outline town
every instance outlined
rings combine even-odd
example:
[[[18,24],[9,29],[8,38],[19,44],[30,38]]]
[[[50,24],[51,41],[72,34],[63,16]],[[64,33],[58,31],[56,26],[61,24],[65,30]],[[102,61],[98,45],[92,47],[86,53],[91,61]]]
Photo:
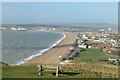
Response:
[[[101,54],[105,55],[109,55],[110,57],[108,59],[104,59],[104,61],[106,61],[115,65],[120,65],[120,61],[118,52],[119,50],[119,45],[118,32],[117,30],[113,30],[110,28],[106,29],[108,30],[100,29],[99,28],[97,32],[80,32],[77,34],[78,38],[78,44],[79,48],[90,48],[99,49]]]

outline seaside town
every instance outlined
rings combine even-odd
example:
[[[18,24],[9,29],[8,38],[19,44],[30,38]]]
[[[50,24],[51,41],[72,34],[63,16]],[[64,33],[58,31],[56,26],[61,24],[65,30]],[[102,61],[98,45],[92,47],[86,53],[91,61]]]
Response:
[[[42,25],[35,27],[26,27],[16,26],[18,27],[6,26],[0,27],[0,30],[5,30],[22,31],[40,31],[61,32],[67,34],[67,38],[69,33],[70,34],[76,39],[73,39],[73,44],[68,44],[68,42],[65,46],[63,45],[62,44],[63,48],[57,49],[55,50],[62,50],[66,48],[66,49],[63,55],[60,55],[60,52],[58,57],[59,58],[55,58],[59,61],[59,66],[60,65],[63,67],[58,67],[56,74],[56,76],[65,76],[60,74],[62,74],[63,73],[58,71],[64,71],[70,71],[66,69],[70,69],[74,72],[73,73],[77,71],[75,70],[82,72],[81,76],[96,77],[102,77],[104,78],[111,77],[115,78],[118,77],[118,68],[117,68],[120,64],[120,60],[118,50],[119,52],[119,42],[118,33],[117,29],[109,28],[109,27],[105,29],[101,28],[92,30],[90,29],[85,31],[80,28],[69,28],[61,27],[63,28],[53,27],[45,27]],[[37,63],[45,64],[43,65],[38,65],[39,71],[39,75],[42,75],[42,69],[44,69],[45,65],[49,63],[52,61],[53,63],[51,63],[53,67],[54,62],[54,60],[48,61],[45,63],[40,62],[40,61],[45,59],[38,60],[40,59],[38,56],[38,59],[34,59],[30,61],[36,64],[36,60],[37,60]],[[49,50],[48,53],[46,51],[46,55],[42,55],[45,56],[50,56]],[[30,63],[29,61],[23,65],[25,65]],[[5,63],[2,64],[10,66],[9,65]],[[56,52],[54,50],[54,48],[52,52]],[[87,73],[90,72],[91,74]],[[7,74],[6,71],[5,73]],[[49,67],[51,67],[50,65]],[[98,68],[99,66],[99,70]],[[56,62],[58,63],[57,61]]]
[[[13,27],[9,26],[11,27],[0,27],[0,30],[6,30],[4,29],[8,30],[23,31],[53,31],[55,32],[60,31],[64,32],[65,31],[71,32],[75,35],[77,36],[77,45],[79,49],[81,48],[85,49],[83,48],[90,48],[99,49],[101,53],[102,54],[111,56],[111,58],[106,59],[112,63],[112,64],[119,65],[120,59],[118,58],[119,44],[118,31],[111,28],[103,29],[96,29],[98,30],[91,32],[93,31],[85,31],[87,32],[83,31],[85,32],[79,31],[78,27],[77,29],[73,28],[61,28],[47,27],[41,26],[35,27],[31,27],[27,28],[23,27],[19,26],[21,27]],[[118,57],[116,58],[112,58],[112,56],[114,57]],[[71,48],[72,50],[72,47]]]

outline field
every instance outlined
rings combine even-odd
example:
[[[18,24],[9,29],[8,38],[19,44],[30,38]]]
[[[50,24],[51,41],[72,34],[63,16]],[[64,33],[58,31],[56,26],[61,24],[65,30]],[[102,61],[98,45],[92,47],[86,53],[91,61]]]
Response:
[[[99,49],[83,49],[79,50],[78,52],[76,52],[74,56],[76,57],[74,61],[73,59],[73,62],[86,62],[97,63],[101,63],[101,60],[103,63],[102,59],[103,60],[107,59],[111,57],[112,58],[116,58],[114,56],[110,56],[105,54],[102,54]]]
[[[111,57],[103,54],[102,55],[99,49],[84,49],[84,51],[80,51],[79,59],[80,58],[84,58],[85,60],[85,58],[90,59],[94,59],[105,58],[103,59],[107,58]]]

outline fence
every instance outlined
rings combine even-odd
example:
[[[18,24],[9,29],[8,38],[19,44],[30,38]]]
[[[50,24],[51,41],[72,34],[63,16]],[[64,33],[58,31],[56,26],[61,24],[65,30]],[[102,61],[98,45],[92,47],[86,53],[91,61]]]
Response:
[[[38,71],[40,76],[42,76],[42,72],[45,71],[52,71],[56,72],[56,76],[59,77],[59,73],[61,72],[61,66],[49,65],[40,65],[42,64],[38,65],[39,71]]]

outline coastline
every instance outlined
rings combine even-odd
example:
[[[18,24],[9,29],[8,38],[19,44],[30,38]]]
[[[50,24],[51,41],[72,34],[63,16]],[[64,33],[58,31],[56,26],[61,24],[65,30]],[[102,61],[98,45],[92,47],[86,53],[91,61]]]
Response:
[[[63,40],[67,37],[66,36],[63,32],[54,32],[57,33],[63,34],[63,36],[60,40],[56,41],[53,45],[50,45],[52,46],[46,49],[41,50],[40,53],[34,55],[34,54],[28,57],[23,60],[22,60],[16,64],[8,64],[11,66],[15,66],[24,64],[29,61],[35,58],[44,54],[44,52],[45,52],[51,49],[61,42]]]
[[[42,55],[36,57],[30,60],[25,62],[25,66],[27,64],[59,64],[59,59],[58,58],[59,56],[63,56],[67,53],[71,46],[74,42],[74,41],[76,38],[74,34],[70,32],[59,32],[63,34],[64,34],[64,38],[60,40],[50,48],[50,49],[43,52]]]
[[[41,52],[35,55],[32,55],[16,64],[7,64],[10,66],[26,65],[31,64],[29,65],[34,64],[57,64],[57,66],[60,62],[59,61],[59,56],[63,56],[67,53],[68,53],[69,50],[71,46],[74,42],[76,38],[76,37],[73,33],[69,32],[57,32],[55,33],[59,33],[63,34],[63,38],[62,38],[56,42],[50,47],[41,51],[39,51]]]

